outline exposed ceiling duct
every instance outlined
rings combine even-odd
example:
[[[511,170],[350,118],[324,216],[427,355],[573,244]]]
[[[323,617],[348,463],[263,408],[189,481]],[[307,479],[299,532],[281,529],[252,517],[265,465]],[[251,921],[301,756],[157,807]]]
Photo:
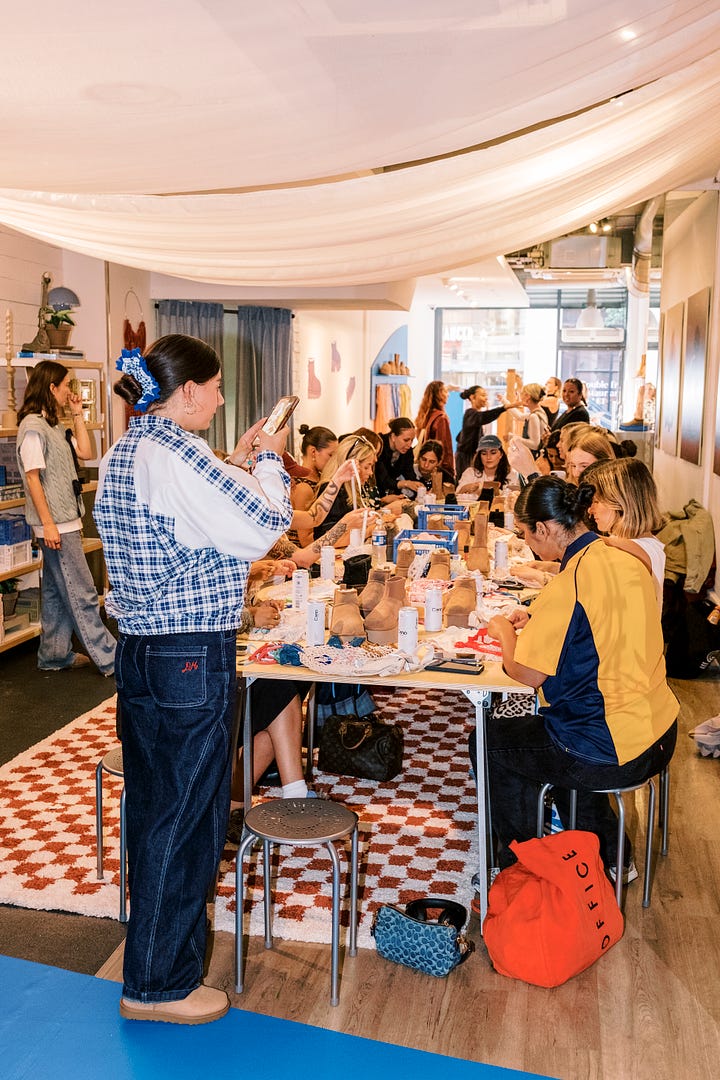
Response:
[[[632,267],[629,284],[630,291],[636,295],[649,295],[650,285],[654,219],[664,202],[664,196],[657,196],[646,203],[641,213],[635,230]]]

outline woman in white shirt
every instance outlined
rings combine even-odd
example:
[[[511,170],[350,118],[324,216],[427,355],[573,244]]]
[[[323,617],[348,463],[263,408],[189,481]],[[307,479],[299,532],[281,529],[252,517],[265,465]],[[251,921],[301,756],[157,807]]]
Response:
[[[523,427],[521,435],[516,437],[537,456],[541,448],[544,436],[550,431],[547,415],[544,409],[540,403],[544,396],[544,389],[539,383],[531,383],[523,386],[521,390],[520,401],[527,413],[517,410],[512,410],[512,414],[518,419],[523,419]]]
[[[457,494],[478,494],[482,489],[484,485],[497,482],[503,487],[510,479],[510,464],[503,448],[501,440],[495,435],[485,435],[480,438],[477,451],[471,467],[464,471],[458,483]]]
[[[583,481],[593,485],[595,493],[590,509],[590,514],[600,532],[606,534],[605,543],[627,551],[641,560],[652,575],[658,607],[662,611],[665,552],[664,545],[654,534],[663,526],[664,520],[658,505],[656,484],[644,463],[634,458],[622,458],[599,462],[587,468],[583,474]]]

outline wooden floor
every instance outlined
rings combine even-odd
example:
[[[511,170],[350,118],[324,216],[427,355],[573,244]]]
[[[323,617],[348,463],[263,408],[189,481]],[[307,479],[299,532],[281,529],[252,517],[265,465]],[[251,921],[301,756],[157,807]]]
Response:
[[[397,1044],[569,1080],[651,1080],[715,1080],[720,1074],[720,759],[701,759],[686,732],[698,723],[720,713],[720,676],[693,682],[670,682],[681,704],[681,734],[671,770],[670,855],[657,859],[651,908],[642,909],[640,880],[627,889],[625,937],[599,963],[561,988],[546,990],[506,979],[493,971],[474,920],[470,927],[478,951],[447,979],[437,980],[388,963],[367,949],[343,962],[339,1007],[329,1005],[329,947],[280,941],[268,952],[259,937],[250,939],[244,995],[233,994],[233,937],[217,934],[207,982],[226,989],[237,1007]],[[631,824],[640,866],[645,816],[644,795]],[[122,946],[98,973],[107,979],[121,979]]]

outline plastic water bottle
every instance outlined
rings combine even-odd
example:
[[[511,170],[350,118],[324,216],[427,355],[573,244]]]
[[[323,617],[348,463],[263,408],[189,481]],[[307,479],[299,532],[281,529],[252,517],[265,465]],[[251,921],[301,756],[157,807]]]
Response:
[[[374,531],[372,535],[372,565],[375,567],[382,565],[386,562],[387,548],[387,535],[383,526],[378,526]]]
[[[295,570],[292,575],[292,606],[293,610],[304,610],[308,602],[309,590],[309,574],[307,569],[300,568]]]

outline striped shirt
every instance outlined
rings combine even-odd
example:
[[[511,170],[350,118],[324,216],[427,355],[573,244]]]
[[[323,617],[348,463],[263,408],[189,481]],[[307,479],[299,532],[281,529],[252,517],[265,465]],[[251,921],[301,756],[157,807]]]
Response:
[[[130,428],[102,459],[94,516],[102,539],[111,587],[104,606],[124,634],[145,635],[232,630],[240,625],[250,562],[263,556],[291,522],[292,510],[289,498],[289,479],[278,456],[272,452],[259,453],[253,475],[219,461],[201,436],[186,431],[167,417],[152,415],[131,418]]]

